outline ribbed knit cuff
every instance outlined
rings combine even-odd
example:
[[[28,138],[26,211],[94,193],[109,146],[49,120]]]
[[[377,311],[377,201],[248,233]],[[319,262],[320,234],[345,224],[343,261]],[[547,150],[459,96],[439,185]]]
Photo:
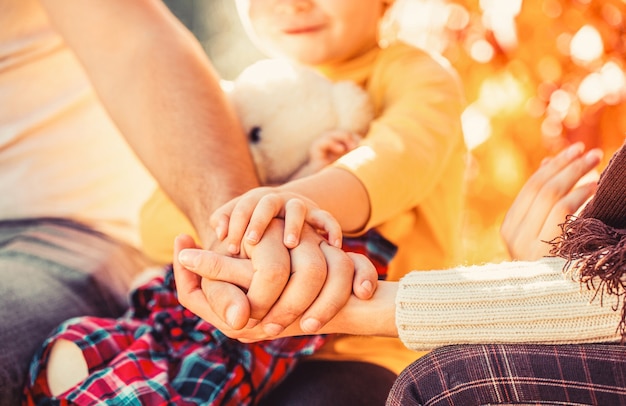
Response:
[[[497,343],[567,343],[620,341],[616,329],[621,315],[612,309],[614,302],[602,304],[599,297],[594,300],[594,292],[582,287],[569,276],[562,273],[564,261],[559,258],[546,258],[536,262],[509,262],[441,271],[414,272],[404,277],[400,282],[396,299],[396,325],[400,338],[407,347],[416,350],[425,350],[452,344]]]

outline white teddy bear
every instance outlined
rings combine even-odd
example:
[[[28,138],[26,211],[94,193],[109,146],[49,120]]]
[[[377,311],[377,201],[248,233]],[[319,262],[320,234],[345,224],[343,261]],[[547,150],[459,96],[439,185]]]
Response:
[[[227,82],[223,88],[228,94],[250,143],[251,152],[262,184],[280,184],[288,180],[307,162],[311,146],[316,139],[330,131],[342,131],[363,136],[366,132],[373,117],[373,111],[367,93],[351,81],[332,82],[310,68],[275,59],[260,60],[247,68],[232,82]]]

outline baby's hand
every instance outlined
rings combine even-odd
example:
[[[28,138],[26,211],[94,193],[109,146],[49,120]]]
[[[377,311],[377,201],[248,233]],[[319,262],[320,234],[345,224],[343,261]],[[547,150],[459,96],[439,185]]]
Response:
[[[333,162],[346,153],[356,148],[361,138],[359,135],[351,132],[340,130],[333,130],[322,134],[311,146],[309,153],[309,162],[319,164],[320,168],[328,165]]]
[[[251,190],[225,204],[214,212],[211,218],[211,226],[215,229],[218,239],[227,241],[228,251],[234,255],[239,254],[242,241],[245,237],[246,243],[254,245],[259,242],[265,231],[273,218],[284,218],[283,244],[288,248],[295,248],[299,243],[302,230],[305,222],[317,230],[326,234],[330,244],[339,248],[341,247],[342,235],[341,227],[331,214],[321,209],[311,200],[296,193],[286,192],[274,187],[260,187]]]
[[[303,177],[317,172],[329,165],[348,152],[356,148],[361,138],[358,134],[342,130],[332,130],[324,133],[312,143],[309,152],[309,158],[307,163],[290,178],[293,179]]]

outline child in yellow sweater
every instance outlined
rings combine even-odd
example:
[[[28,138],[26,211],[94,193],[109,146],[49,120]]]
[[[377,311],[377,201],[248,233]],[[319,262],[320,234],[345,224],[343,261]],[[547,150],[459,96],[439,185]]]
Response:
[[[254,189],[215,214],[218,235],[225,237],[235,254],[252,213],[240,210],[242,202],[253,207],[268,194],[280,206],[294,196],[311,203],[307,210],[324,210],[336,218],[345,236],[359,235],[372,228],[399,248],[389,267],[388,280],[397,280],[411,270],[440,269],[455,264],[460,244],[460,224],[465,153],[460,118],[463,108],[463,97],[456,76],[442,60],[416,48],[397,42],[385,47],[379,46],[379,25],[391,3],[383,0],[351,1],[318,0],[280,1],[251,0],[237,2],[241,17],[251,37],[261,50],[273,57],[282,57],[314,68],[332,80],[353,80],[369,93],[376,114],[368,132],[358,146],[319,172],[274,188]],[[354,391],[384,398],[384,390],[375,389],[372,382],[378,380],[387,382],[419,355],[407,350],[397,339],[336,336],[315,355],[316,361],[303,363],[296,368],[348,368],[345,374],[360,377],[361,385]],[[284,385],[297,393],[319,378],[329,399],[347,391],[344,382],[333,378],[325,382],[324,373],[316,374],[311,371],[302,373],[308,378],[301,382],[287,381]],[[156,235],[162,220],[144,222],[150,235]],[[267,323],[267,331],[279,334],[285,324]],[[247,242],[253,242],[260,237],[262,226],[255,235],[246,233]],[[292,245],[297,236],[286,230],[285,240]],[[223,218],[235,219],[236,224],[227,225]],[[154,218],[160,211],[151,206]],[[163,240],[171,246],[171,235]],[[382,369],[367,369],[376,364]],[[377,371],[368,377],[365,371]],[[328,364],[327,360],[345,362]]]

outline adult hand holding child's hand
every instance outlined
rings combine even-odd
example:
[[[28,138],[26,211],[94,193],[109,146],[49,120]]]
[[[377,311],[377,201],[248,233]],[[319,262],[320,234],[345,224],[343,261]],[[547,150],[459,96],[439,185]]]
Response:
[[[370,299],[376,289],[377,274],[370,262],[360,257],[354,262],[355,254],[348,254],[328,244],[325,239],[308,226],[304,228],[300,244],[289,251],[282,243],[283,224],[281,220],[273,220],[262,239],[254,245],[243,244],[242,254],[250,259],[223,256],[211,251],[198,249],[192,239],[186,236],[179,236],[175,242],[174,269],[179,299],[184,306],[218,328],[229,337],[250,340],[260,340],[277,337],[288,326],[297,321],[303,333],[314,334],[337,314],[345,304],[353,291],[361,299]]]

